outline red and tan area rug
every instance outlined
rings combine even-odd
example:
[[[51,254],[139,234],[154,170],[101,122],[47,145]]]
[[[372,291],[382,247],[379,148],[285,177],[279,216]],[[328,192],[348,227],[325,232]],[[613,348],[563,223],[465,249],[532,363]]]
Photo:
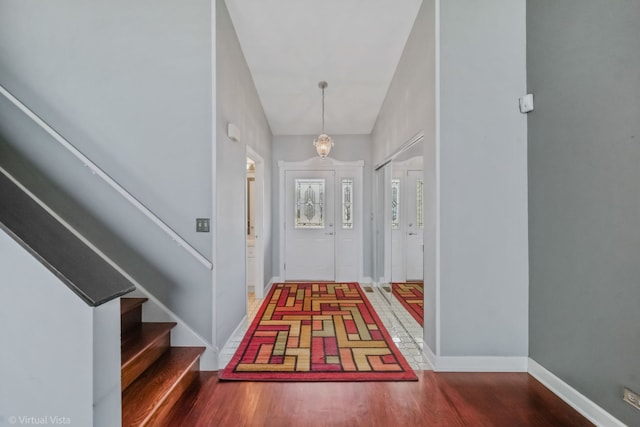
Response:
[[[408,283],[392,283],[392,293],[418,323],[423,327],[424,307],[424,286],[422,282],[412,282]]]
[[[226,368],[219,373],[219,379],[226,380],[269,381],[346,381],[417,380],[416,375],[393,342],[374,310],[357,283],[280,283],[273,286],[233,358]]]

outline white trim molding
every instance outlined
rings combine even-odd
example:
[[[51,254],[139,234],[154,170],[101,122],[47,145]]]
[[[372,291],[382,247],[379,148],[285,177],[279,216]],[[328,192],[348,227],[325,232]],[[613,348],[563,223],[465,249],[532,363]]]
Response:
[[[565,402],[586,418],[591,422],[599,426],[625,427],[626,425],[558,377],[531,358],[528,358],[528,373],[536,379]]]
[[[267,290],[275,283],[279,283],[283,282],[282,278],[279,276],[273,276],[270,280],[268,284],[265,286],[265,290]]]
[[[217,359],[217,368],[211,369],[209,370],[222,370],[228,365],[228,360],[225,360],[226,351],[233,341],[240,333],[242,331],[246,332],[250,323],[248,319],[248,315],[245,315],[238,324],[223,346],[219,350],[220,355]],[[245,333],[242,334],[244,337]]]
[[[430,348],[425,344],[423,352],[435,372],[527,372],[528,362],[528,357],[511,357],[489,356],[436,356]]]
[[[340,161],[331,157],[327,157],[323,159],[317,156],[315,156],[303,161],[290,161],[278,160],[278,168],[285,168],[288,170],[333,170],[340,167],[364,167],[364,160],[350,161]]]
[[[440,13],[440,0],[435,0],[435,82],[435,127],[434,131],[435,135],[435,210],[435,311],[434,315],[435,321],[434,330],[436,352],[440,352],[441,346],[441,249],[442,244],[441,233],[441,201],[442,197],[441,192],[442,183],[441,176],[441,79],[440,71],[441,63],[441,55],[440,46],[441,42]]]
[[[255,257],[256,261],[254,266],[255,280],[255,285],[264,285],[264,275],[265,255],[266,251],[265,244],[265,198],[265,163],[263,157],[258,152],[248,145],[245,145],[245,156],[252,159],[255,163],[255,169],[254,173],[255,183],[255,206],[254,210],[255,220],[255,229],[254,233],[255,245]],[[264,290],[263,286],[255,286],[255,296],[260,299],[264,298]],[[247,250],[245,245],[245,261],[248,256],[246,253]],[[245,215],[247,215],[248,209],[245,205]],[[247,203],[247,196],[245,193],[245,203]],[[248,190],[245,185],[245,192]]]
[[[215,347],[218,341],[218,326],[216,314],[218,310],[218,299],[217,294],[218,290],[217,277],[218,271],[215,266],[217,261],[218,225],[217,198],[218,189],[217,166],[217,127],[217,86],[215,83],[217,80],[217,56],[214,50],[211,56],[211,97],[212,101],[210,114],[211,124],[211,155],[210,159],[211,163],[211,228],[211,237],[210,241],[212,270],[211,279],[211,306],[212,310],[211,323],[211,341]],[[216,3],[212,0],[210,10],[210,23],[217,23],[217,12]],[[210,34],[211,46],[216,46],[217,42],[216,29],[216,25],[210,25]],[[217,367],[218,362],[217,357],[215,361]],[[216,346],[216,351],[219,350]]]
[[[436,356],[432,349],[425,343],[423,347],[423,353],[431,366],[432,370],[436,371],[435,370],[436,360]]]
[[[273,285],[273,284],[282,282],[281,278],[276,276],[272,277],[263,290],[265,298],[271,288]]]

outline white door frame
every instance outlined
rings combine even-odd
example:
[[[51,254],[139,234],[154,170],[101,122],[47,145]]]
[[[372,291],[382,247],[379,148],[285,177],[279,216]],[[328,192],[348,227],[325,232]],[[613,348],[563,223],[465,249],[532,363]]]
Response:
[[[263,298],[265,285],[264,280],[264,212],[264,195],[265,167],[263,158],[249,146],[246,146],[246,151],[245,156],[251,158],[255,163],[255,182],[254,186],[255,192],[255,209],[254,213],[255,219],[255,245],[254,249],[255,253],[255,283],[254,285],[256,298]],[[247,261],[246,244],[245,242],[245,267]],[[247,206],[245,206],[245,216],[248,215],[247,210]],[[245,192],[248,191],[245,184]],[[245,204],[247,198],[245,193]],[[247,222],[247,218],[245,218],[245,225]]]
[[[406,193],[405,189],[406,185],[406,171],[396,164],[392,163],[391,170],[391,180],[398,180],[399,184],[397,192],[398,212],[398,229],[391,229],[390,251],[391,257],[390,283],[401,283],[406,282],[405,255],[405,243],[406,237],[405,233],[406,223]]]
[[[373,210],[374,214],[374,232],[375,238],[373,239],[374,247],[374,273],[373,282],[379,285],[383,284],[387,284],[391,282],[391,208],[390,210],[391,190],[390,182],[391,164],[388,162],[378,167],[374,172],[374,195],[373,193],[374,206]]]
[[[279,175],[279,215],[278,219],[279,229],[279,276],[282,281],[285,277],[285,200],[286,196],[285,175],[286,171],[328,171],[332,170],[336,172],[334,184],[337,190],[342,177],[349,176],[358,180],[360,189],[354,198],[354,230],[357,234],[357,242],[356,255],[358,264],[357,275],[353,280],[362,281],[364,264],[363,253],[363,236],[364,224],[363,207],[364,199],[363,194],[364,190],[363,174],[364,160],[352,161],[339,161],[329,157],[323,159],[319,157],[313,157],[307,160],[296,162],[278,161]],[[339,221],[335,221],[336,235],[341,231]],[[335,241],[337,246],[340,240],[337,236]],[[336,213],[341,207],[336,204]],[[335,280],[343,280],[339,276]]]

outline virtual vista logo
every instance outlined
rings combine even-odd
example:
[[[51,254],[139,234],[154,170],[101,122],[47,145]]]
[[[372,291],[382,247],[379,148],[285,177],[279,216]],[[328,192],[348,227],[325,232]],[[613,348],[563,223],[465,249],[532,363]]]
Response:
[[[11,416],[7,418],[8,424],[13,425],[70,425],[72,420],[68,417],[62,416],[28,416],[24,415],[22,416]]]

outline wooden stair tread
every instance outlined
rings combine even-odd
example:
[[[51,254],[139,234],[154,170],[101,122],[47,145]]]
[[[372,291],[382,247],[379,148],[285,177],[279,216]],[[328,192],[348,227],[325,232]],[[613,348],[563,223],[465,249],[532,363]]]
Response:
[[[172,427],[186,425],[207,425],[206,420],[199,424],[198,414],[194,412],[200,411],[203,404],[200,400],[201,395],[211,393],[218,383],[218,371],[200,371],[192,386],[185,392],[183,396],[175,405],[165,419],[158,423],[157,427]],[[185,420],[190,420],[190,424],[184,424]]]
[[[148,301],[148,298],[121,298],[120,302],[121,308],[121,315],[123,315],[135,308],[141,305],[145,302]]]
[[[166,413],[180,397],[182,393],[196,377],[199,364],[199,357],[206,350],[202,347],[170,347],[167,352],[148,368],[122,393],[122,425],[128,427],[148,425],[154,418],[157,412],[161,411]]]
[[[121,364],[123,368],[133,360],[137,356],[141,354],[157,340],[178,324],[174,322],[160,322],[150,323],[146,322],[141,324],[139,328],[129,332],[122,336],[121,349]]]
[[[174,322],[169,323],[142,323],[122,336],[121,353],[121,389],[124,390],[150,366],[164,354],[170,346],[171,338],[170,330],[176,325]]]

